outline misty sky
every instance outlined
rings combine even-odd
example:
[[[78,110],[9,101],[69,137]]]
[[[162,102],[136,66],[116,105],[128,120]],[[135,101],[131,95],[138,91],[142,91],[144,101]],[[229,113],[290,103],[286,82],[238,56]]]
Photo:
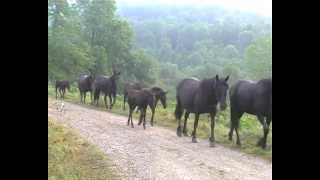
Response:
[[[228,9],[246,11],[257,13],[257,14],[271,17],[272,15],[272,0],[116,0],[116,2],[128,4],[156,4],[158,3],[172,5],[182,5],[186,4],[190,5],[219,5]]]

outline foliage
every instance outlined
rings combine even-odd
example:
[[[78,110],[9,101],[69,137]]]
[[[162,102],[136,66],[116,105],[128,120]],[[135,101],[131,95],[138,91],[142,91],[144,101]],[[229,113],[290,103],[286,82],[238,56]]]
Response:
[[[268,77],[272,77],[272,40],[271,36],[266,36],[258,39],[249,46],[246,51],[245,57],[248,69],[250,73],[251,77],[258,80],[259,79]]]

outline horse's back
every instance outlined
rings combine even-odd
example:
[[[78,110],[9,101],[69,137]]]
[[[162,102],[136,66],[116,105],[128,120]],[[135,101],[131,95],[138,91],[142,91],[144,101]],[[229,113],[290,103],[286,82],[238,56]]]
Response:
[[[180,103],[183,109],[184,108],[188,110],[188,111],[192,111],[193,107],[193,100],[197,90],[200,84],[200,80],[193,78],[186,78],[188,79],[184,79],[178,84],[177,89],[177,99]]]
[[[69,81],[67,80],[57,80],[56,83],[56,88],[59,87],[60,88],[64,88],[68,86],[69,85]]]
[[[129,105],[131,104],[135,104],[141,107],[145,107],[147,104],[149,99],[154,97],[153,96],[153,95],[149,90],[145,89],[139,90],[133,89],[129,89],[128,92],[128,101]]]
[[[86,91],[91,90],[91,85],[89,81],[90,76],[88,75],[80,75],[80,77],[78,79],[78,87],[80,91]]]
[[[230,100],[231,108],[234,110],[241,112],[245,112],[251,114],[256,114],[259,112],[265,114],[266,109],[269,101],[266,94],[267,90],[265,87],[266,86],[264,81],[257,81],[259,82],[244,80],[240,80],[234,84],[230,89]]]
[[[254,107],[256,110],[258,112],[264,115],[268,115],[272,110],[271,111],[272,107],[272,80],[270,79],[263,79],[259,81],[256,86],[256,89],[254,97]]]

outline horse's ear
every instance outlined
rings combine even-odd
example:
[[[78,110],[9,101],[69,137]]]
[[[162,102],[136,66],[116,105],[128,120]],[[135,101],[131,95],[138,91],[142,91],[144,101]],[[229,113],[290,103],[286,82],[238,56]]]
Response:
[[[225,82],[227,82],[229,78],[229,74],[225,79]]]
[[[215,78],[216,78],[217,82],[219,79],[218,73]]]

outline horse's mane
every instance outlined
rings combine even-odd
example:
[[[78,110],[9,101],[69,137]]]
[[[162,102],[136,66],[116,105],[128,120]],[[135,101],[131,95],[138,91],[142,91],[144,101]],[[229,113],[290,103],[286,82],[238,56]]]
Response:
[[[200,83],[199,87],[202,93],[213,93],[213,88],[216,82],[217,81],[213,78],[209,78],[211,79],[202,79],[204,80],[200,81]]]

